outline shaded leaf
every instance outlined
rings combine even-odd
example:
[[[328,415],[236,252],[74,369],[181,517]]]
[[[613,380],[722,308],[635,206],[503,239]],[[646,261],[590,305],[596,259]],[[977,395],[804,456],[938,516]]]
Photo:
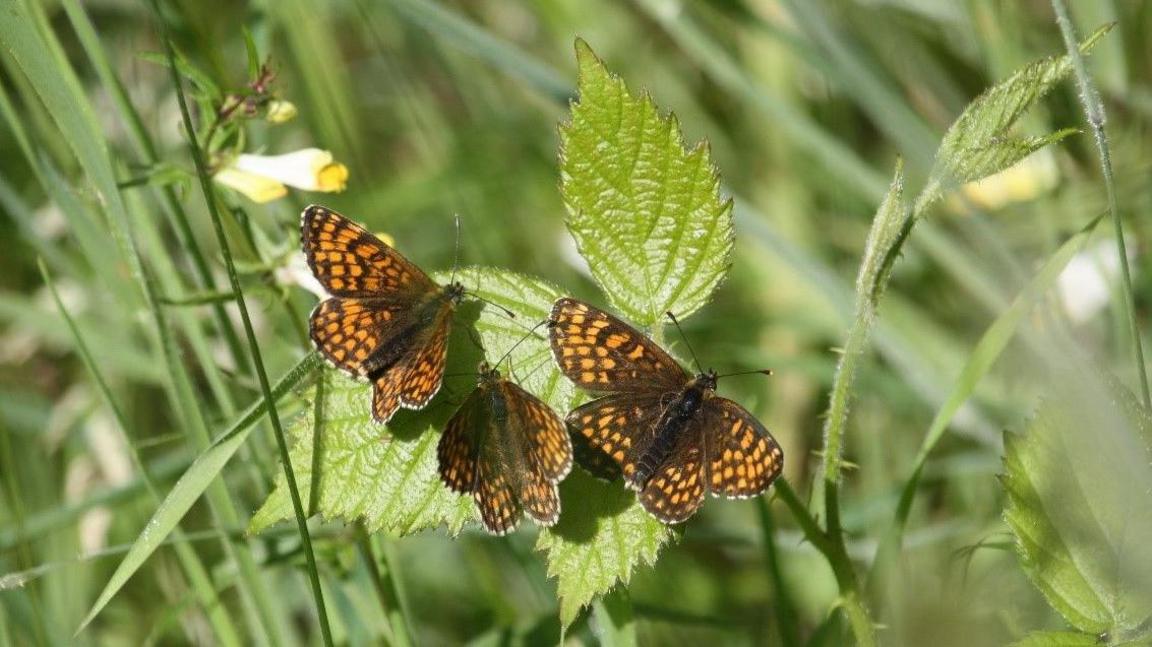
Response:
[[[1117,638],[1148,630],[1147,622],[1152,615],[1152,520],[1152,472],[1149,468],[1152,419],[1135,398],[1115,381],[1086,367],[1061,368],[1047,398],[1040,404],[1024,435],[1006,434],[1003,483],[1008,495],[1004,516],[1016,538],[1017,548],[1026,573],[1052,606],[1072,627],[1094,634],[1106,632]]]
[[[719,198],[719,180],[705,144],[686,152],[676,118],[661,116],[651,99],[631,96],[622,80],[609,72],[584,41],[576,41],[579,70],[579,102],[572,105],[570,122],[561,126],[561,188],[569,213],[568,227],[593,274],[616,310],[641,326],[652,326],[670,310],[683,317],[702,307],[727,273],[733,244],[731,201]]]
[[[637,566],[654,562],[661,547],[672,532],[644,510],[636,500],[634,493],[624,488],[620,482],[609,483],[595,479],[579,469],[575,469],[561,486],[563,512],[557,526],[541,531],[536,547],[548,554],[548,574],[557,578],[557,591],[560,598],[560,617],[562,625],[568,626],[575,620],[581,609],[597,596],[610,590],[619,583],[626,583]]]

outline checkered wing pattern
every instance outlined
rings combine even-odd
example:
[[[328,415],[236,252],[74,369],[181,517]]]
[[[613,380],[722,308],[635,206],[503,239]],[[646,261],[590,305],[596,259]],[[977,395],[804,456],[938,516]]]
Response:
[[[455,491],[472,494],[485,528],[491,533],[499,535],[512,531],[524,511],[541,525],[550,526],[557,522],[560,512],[560,502],[557,484],[571,469],[572,451],[562,420],[543,402],[517,385],[501,378],[493,371],[482,376],[479,384],[450,420],[438,446],[439,471],[442,481]]]
[[[692,516],[702,504],[705,489],[704,466],[704,454],[701,433],[686,429],[678,438],[671,454],[664,460],[644,486],[638,497],[644,508],[663,523],[680,523]]]
[[[440,389],[445,369],[452,314],[452,308],[442,307],[437,315],[437,320],[416,344],[402,362],[405,368],[399,388],[401,406],[413,409],[424,408]]]
[[[500,385],[504,392],[510,426],[522,435],[527,460],[546,482],[557,483],[569,473],[573,459],[572,446],[564,422],[554,410],[538,398],[511,381],[501,380]]]
[[[390,301],[408,301],[437,290],[438,286],[420,269],[378,238],[356,223],[335,212],[313,204],[304,210],[301,224],[302,244],[309,267],[326,290],[336,297],[384,299]]]
[[[551,347],[557,364],[569,379],[586,390],[601,393],[625,392],[676,391],[690,378],[682,367],[662,349],[637,330],[617,318],[590,305],[574,299],[566,297],[556,300],[549,321]]]
[[[368,300],[349,298],[331,298],[320,303],[313,311],[310,318],[310,335],[316,347],[324,357],[336,367],[364,378],[368,373],[366,361],[382,346],[388,344],[397,331],[397,322],[403,319],[402,303],[378,303]]]
[[[695,423],[703,434],[707,452],[706,463],[708,488],[713,494],[734,498],[745,498],[755,496],[765,491],[780,473],[783,465],[782,449],[762,424],[736,402],[716,396],[705,403]]]
[[[581,465],[595,476],[610,479],[616,475],[621,474],[630,481],[636,469],[636,464],[654,440],[656,433],[656,425],[663,410],[660,402],[661,394],[638,395],[625,393],[606,396],[584,404],[569,413],[565,421],[572,435],[582,438],[573,445],[580,448]],[[609,461],[616,466],[615,471],[605,466]]]
[[[483,407],[485,398],[483,387],[478,387],[468,397],[449,421],[439,441],[437,450],[439,473],[442,481],[452,490],[459,493],[470,493],[474,490],[477,474],[478,442],[486,422]]]

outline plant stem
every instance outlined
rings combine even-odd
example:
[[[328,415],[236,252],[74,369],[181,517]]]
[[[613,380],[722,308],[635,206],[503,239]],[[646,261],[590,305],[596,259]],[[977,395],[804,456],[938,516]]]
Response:
[[[246,303],[217,204],[202,151],[199,145],[176,63],[170,35],[159,8],[159,0],[150,0],[162,35],[169,66],[169,70],[176,92],[189,147],[225,265],[232,291],[235,295],[251,354],[252,363],[257,375],[269,418],[279,450],[305,555],[323,641],[329,647],[333,642],[311,540],[285,437]]]
[[[768,500],[764,497],[758,497],[756,501],[763,537],[764,558],[775,595],[776,616],[781,642],[787,647],[797,647],[803,643],[800,639],[795,608],[789,588],[784,581],[780,566],[779,556],[775,542],[775,523]]]
[[[1092,131],[1104,178],[1110,216],[1112,220],[1124,293],[1123,306],[1130,328],[1140,382],[1143,402],[1146,408],[1152,408],[1152,401],[1134,300],[1134,295],[1121,218],[1119,213],[1107,135],[1105,129],[1106,117],[1102,102],[1090,76],[1087,72],[1075,32],[1064,0],[1052,0],[1052,4],[1065,45],[1073,65],[1080,101]]]

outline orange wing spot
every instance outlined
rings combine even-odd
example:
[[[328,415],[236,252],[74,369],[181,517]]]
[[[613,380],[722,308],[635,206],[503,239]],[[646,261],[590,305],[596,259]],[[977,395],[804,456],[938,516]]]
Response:
[[[586,371],[581,374],[580,379],[582,383],[591,383],[596,381],[596,375],[592,372]]]
[[[595,367],[597,363],[594,359],[590,358],[583,358],[580,362],[580,368],[586,370],[591,369]]]
[[[612,349],[616,349],[623,345],[627,341],[627,337],[617,334],[611,334],[606,338],[604,342],[607,347]]]
[[[643,346],[638,345],[626,355],[628,359],[636,360],[644,356],[644,350]]]

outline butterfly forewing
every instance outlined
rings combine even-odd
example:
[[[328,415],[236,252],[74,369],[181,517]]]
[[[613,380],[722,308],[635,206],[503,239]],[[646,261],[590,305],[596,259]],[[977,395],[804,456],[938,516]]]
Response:
[[[425,406],[439,390],[445,369],[452,311],[442,309],[438,314],[438,320],[427,335],[417,343],[411,352],[403,361],[406,368],[402,378],[403,382],[400,387],[401,405],[413,409],[419,409]]]
[[[552,408],[514,383],[504,380],[500,384],[504,391],[511,427],[520,429],[527,457],[546,481],[554,483],[563,479],[570,471],[573,460],[572,445],[567,433],[564,422]]]
[[[678,390],[689,378],[684,369],[662,349],[626,323],[585,303],[569,298],[561,298],[554,303],[549,322],[551,344],[555,360],[565,375],[576,384],[587,390],[597,392],[649,392],[653,390]]]
[[[420,269],[378,238],[354,222],[337,213],[313,204],[305,209],[302,216],[302,243],[309,267],[326,290],[334,296],[405,301],[436,290],[438,286]]]
[[[704,405],[696,424],[702,429],[707,447],[707,485],[712,494],[738,498],[755,496],[763,492],[782,471],[783,455],[781,448],[759,421],[738,404],[725,398],[713,397]]]

